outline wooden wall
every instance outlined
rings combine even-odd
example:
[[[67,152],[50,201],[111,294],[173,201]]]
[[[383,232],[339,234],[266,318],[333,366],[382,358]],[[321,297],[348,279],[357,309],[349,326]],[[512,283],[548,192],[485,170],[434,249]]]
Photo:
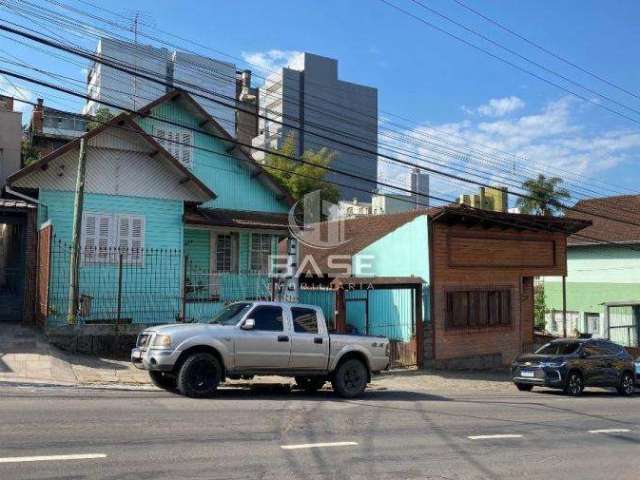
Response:
[[[564,275],[566,267],[566,239],[563,234],[531,232],[497,228],[484,229],[477,227],[450,226],[442,223],[432,223],[432,256],[433,318],[435,357],[436,361],[488,355],[501,354],[503,363],[508,365],[521,350],[522,346],[533,342],[533,284],[532,277],[542,275]],[[453,330],[445,330],[446,292],[453,290],[487,290],[506,289],[511,290],[511,325]]]

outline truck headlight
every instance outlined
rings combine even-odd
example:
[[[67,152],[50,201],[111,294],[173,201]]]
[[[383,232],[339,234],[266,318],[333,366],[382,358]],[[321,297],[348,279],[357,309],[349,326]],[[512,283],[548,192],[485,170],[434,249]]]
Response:
[[[159,334],[157,335],[156,335],[153,341],[153,345],[154,347],[165,348],[171,348],[172,344],[172,340],[170,336],[166,335]]]

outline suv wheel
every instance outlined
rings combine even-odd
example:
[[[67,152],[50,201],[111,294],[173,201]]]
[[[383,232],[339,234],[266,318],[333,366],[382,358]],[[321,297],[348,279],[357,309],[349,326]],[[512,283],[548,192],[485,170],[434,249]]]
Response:
[[[177,379],[177,386],[179,391],[184,395],[195,398],[207,397],[213,394],[216,390],[220,380],[222,372],[220,363],[215,356],[208,353],[195,353],[187,358],[180,368]]]
[[[326,379],[321,377],[306,377],[297,376],[295,379],[296,385],[300,388],[309,393],[315,392],[323,387],[326,382]]]
[[[626,396],[630,396],[634,394],[635,390],[635,384],[633,376],[628,372],[624,372],[621,377],[620,384],[617,389],[620,394]]]
[[[175,392],[177,388],[177,380],[175,374],[166,372],[156,371],[149,371],[149,375],[153,384],[157,387],[164,390]]]
[[[577,396],[581,395],[584,389],[584,384],[582,375],[578,372],[574,371],[569,373],[564,390],[564,394],[565,393],[572,396]]]
[[[519,391],[531,391],[533,387],[534,386],[530,384],[516,383],[516,386]]]
[[[333,389],[338,395],[344,398],[353,398],[358,396],[364,392],[367,384],[368,375],[367,368],[361,360],[353,358],[341,363],[335,373],[332,382]]]

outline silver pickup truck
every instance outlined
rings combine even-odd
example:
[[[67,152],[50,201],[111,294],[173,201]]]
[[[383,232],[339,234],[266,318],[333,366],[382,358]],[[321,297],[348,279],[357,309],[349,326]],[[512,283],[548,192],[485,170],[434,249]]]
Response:
[[[271,302],[239,302],[228,305],[208,323],[166,325],[148,328],[140,334],[131,355],[132,362],[136,367],[148,370],[154,384],[167,390],[176,391],[191,397],[204,397],[214,393],[218,385],[227,378],[249,378],[254,375],[277,375],[294,377],[298,387],[314,392],[330,380],[336,393],[346,399],[361,395],[373,374],[389,367],[389,342],[387,338],[336,334],[329,334],[322,310],[317,306]]]

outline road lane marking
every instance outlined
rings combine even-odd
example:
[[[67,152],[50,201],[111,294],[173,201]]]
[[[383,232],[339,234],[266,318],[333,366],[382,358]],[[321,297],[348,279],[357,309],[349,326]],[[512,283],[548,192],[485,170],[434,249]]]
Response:
[[[630,432],[630,430],[628,429],[599,429],[597,430],[589,430],[589,433],[593,434],[606,433],[621,433]]]
[[[356,442],[331,442],[329,443],[322,443],[304,444],[282,445],[281,444],[281,448],[287,450],[303,449],[316,448],[334,447],[347,446],[356,446],[359,444]]]
[[[91,459],[106,458],[107,454],[97,453],[90,453],[88,454],[81,454],[59,455],[35,456],[13,457],[8,457],[0,458],[0,463],[16,463],[29,462],[52,461],[57,461],[80,460]]]
[[[467,438],[471,440],[496,439],[515,438],[521,438],[524,436],[520,434],[496,434],[494,435],[482,435],[468,436]]]

